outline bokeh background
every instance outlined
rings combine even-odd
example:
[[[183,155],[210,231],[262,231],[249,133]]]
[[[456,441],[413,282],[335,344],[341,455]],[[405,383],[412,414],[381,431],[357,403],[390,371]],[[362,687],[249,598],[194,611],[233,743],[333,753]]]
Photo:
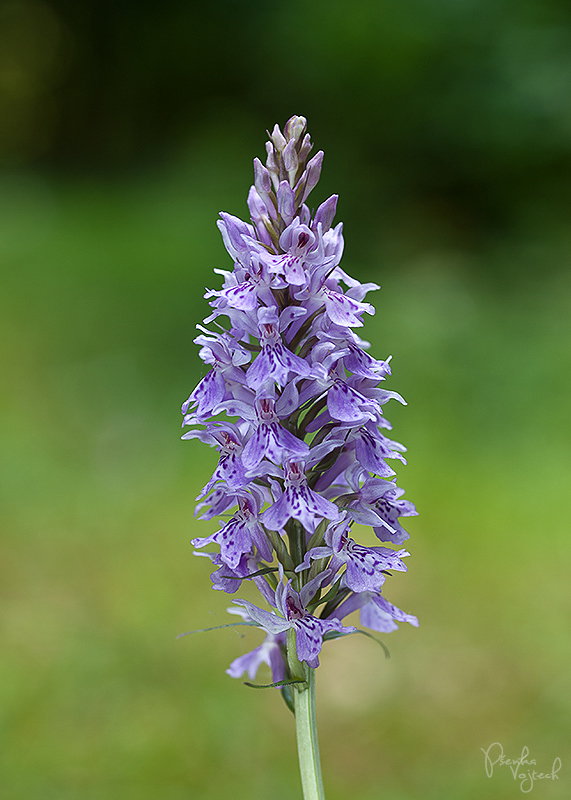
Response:
[[[230,267],[214,224],[220,209],[244,216],[253,156],[264,154],[265,130],[295,114],[306,115],[316,145],[327,152],[322,180],[311,199],[317,204],[335,190],[346,235],[345,270],[383,285],[365,332],[378,358],[393,354],[392,384],[410,403],[390,410],[395,437],[409,445],[409,463],[398,480],[421,511],[411,522],[409,573],[393,577],[387,596],[422,621],[385,637],[392,659],[363,636],[327,644],[318,676],[320,734],[327,795],[330,800],[519,798],[520,788],[505,766],[486,778],[482,749],[497,741],[512,759],[527,745],[541,772],[562,758],[559,780],[537,782],[533,797],[570,797],[570,501],[571,277],[571,7],[562,0],[291,0],[201,0],[14,0],[0,3],[0,206],[2,406],[2,519],[1,796],[7,800],[217,800],[224,797],[281,800],[300,796],[292,719],[277,693],[250,690],[223,673],[230,660],[259,642],[260,633],[237,628],[174,639],[181,631],[225,623],[229,597],[211,591],[206,562],[193,557],[189,539],[211,529],[193,519],[194,498],[210,473],[213,453],[196,442],[179,442],[179,407],[201,375],[193,327],[208,311],[201,293],[218,282],[211,269]]]

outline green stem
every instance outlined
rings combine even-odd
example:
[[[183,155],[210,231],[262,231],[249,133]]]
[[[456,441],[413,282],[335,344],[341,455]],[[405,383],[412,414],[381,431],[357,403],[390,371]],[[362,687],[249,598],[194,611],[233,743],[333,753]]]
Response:
[[[305,684],[294,684],[293,691],[297,743],[301,778],[304,800],[324,800],[324,795],[320,763],[317,732],[315,695],[315,670],[304,665],[307,678]]]

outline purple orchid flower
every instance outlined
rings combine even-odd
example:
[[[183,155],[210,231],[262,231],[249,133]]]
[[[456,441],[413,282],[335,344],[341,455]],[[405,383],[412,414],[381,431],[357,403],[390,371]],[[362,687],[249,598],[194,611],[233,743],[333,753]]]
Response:
[[[336,520],[339,516],[339,511],[336,505],[308,487],[305,472],[305,462],[300,460],[291,460],[284,463],[284,490],[275,503],[263,513],[261,518],[264,525],[271,530],[280,530],[290,518],[298,519],[309,533],[313,533],[318,523],[321,518]]]
[[[261,347],[261,353],[257,355],[246,374],[248,385],[253,389],[257,389],[274,381],[280,387],[286,384],[290,374],[294,374],[296,379],[307,377],[310,372],[309,364],[285,347],[281,338],[281,329],[283,329],[283,320],[281,325],[277,310],[272,307],[264,307],[258,311],[258,324]]]
[[[341,522],[329,525],[325,533],[326,546],[314,547],[306,553],[304,560],[296,569],[296,573],[311,567],[311,560],[330,558],[329,569],[336,573],[341,566],[346,565],[345,583],[353,592],[379,592],[386,579],[385,570],[391,569],[405,572],[407,568],[401,558],[411,555],[407,550],[403,549],[396,552],[385,547],[366,547],[358,544],[347,534],[353,521],[345,517]]]
[[[191,539],[192,543],[195,547],[200,548],[212,543],[220,545],[220,556],[223,562],[233,569],[237,567],[243,555],[251,552],[255,546],[260,559],[267,561],[272,559],[272,549],[269,541],[259,522],[259,497],[252,493],[251,497],[238,497],[238,512],[216,532],[207,537]]]
[[[273,398],[262,398],[254,402],[258,419],[258,426],[256,431],[249,440],[242,455],[242,461],[247,469],[254,469],[264,457],[276,464],[281,464],[286,458],[305,458],[309,453],[309,446],[281,425],[275,409],[275,403]]]
[[[340,621],[358,609],[362,625],[381,632],[393,631],[402,620],[416,626],[419,620],[390,604],[383,595],[392,571],[404,572],[408,550],[365,546],[351,537],[353,522],[371,526],[380,541],[399,546],[410,537],[399,521],[418,512],[396,483],[394,464],[405,463],[405,447],[387,436],[392,427],[384,412],[389,401],[406,402],[396,391],[385,388],[392,358],[378,359],[369,354],[370,343],[358,336],[366,315],[376,313],[366,296],[379,285],[355,280],[340,267],[344,246],[342,223],[334,224],[338,195],[332,195],[311,212],[308,200],[322,169],[323,152],[310,157],[312,146],[303,117],[292,117],[282,131],[275,125],[266,144],[267,161],[254,160],[254,182],[248,194],[249,222],[223,212],[218,224],[233,270],[216,269],[223,286],[205,292],[211,310],[195,340],[208,370],[183,405],[184,440],[196,439],[217,449],[220,460],[197,499],[196,513],[202,521],[219,519],[218,530],[191,540],[212,567],[212,588],[233,595],[245,581],[256,586],[273,611],[265,611],[246,600],[237,600],[235,612],[264,629],[267,637],[260,646],[234,660],[226,672],[235,678],[247,673],[253,680],[261,663],[269,664],[275,682],[293,677],[286,655],[294,630],[298,657],[308,675],[318,664],[324,636],[353,632]],[[216,553],[201,550],[214,544]]]
[[[299,660],[307,662],[310,667],[315,668],[319,665],[319,654],[321,650],[324,636],[327,632],[352,633],[356,629],[351,626],[343,626],[338,618],[328,619],[317,618],[308,612],[305,605],[312,598],[315,586],[307,583],[299,593],[292,588],[291,579],[284,584],[280,579],[275,594],[275,607],[282,616],[266,611],[245,600],[233,600],[232,602],[245,608],[250,618],[269,634],[276,635],[293,628],[296,633],[296,649]]]
[[[349,484],[353,490],[356,499],[350,501],[348,505],[348,511],[355,522],[373,527],[374,532],[381,541],[389,541],[395,544],[401,544],[409,538],[409,534],[398,522],[400,516],[414,516],[418,513],[413,503],[400,499],[404,492],[395,482],[372,478],[365,473],[359,465],[355,465],[345,473]],[[359,486],[359,477],[366,475],[364,483]]]
[[[183,435],[182,439],[198,438],[202,441],[218,448],[220,453],[220,460],[211,478],[196,499],[200,499],[206,495],[217,481],[224,481],[226,486],[230,489],[238,489],[247,484],[248,480],[242,458],[244,432],[239,425],[228,423],[207,423],[207,430],[192,430]]]
[[[212,369],[198,385],[182,406],[182,412],[185,416],[189,409],[196,406],[194,413],[197,419],[208,417],[225,397],[227,390],[227,382],[246,383],[244,372],[239,368],[250,361],[250,354],[238,344],[234,345],[229,335],[213,334],[208,336],[197,336],[194,341],[202,346],[199,354],[204,362],[212,365]]]
[[[286,285],[290,285],[296,289],[307,284],[308,280],[308,271],[314,265],[333,264],[333,257],[325,257],[325,247],[320,225],[314,232],[297,217],[284,231],[281,235],[279,241],[280,248],[284,251],[284,255],[276,256],[268,256],[264,259],[271,272],[283,276]]]

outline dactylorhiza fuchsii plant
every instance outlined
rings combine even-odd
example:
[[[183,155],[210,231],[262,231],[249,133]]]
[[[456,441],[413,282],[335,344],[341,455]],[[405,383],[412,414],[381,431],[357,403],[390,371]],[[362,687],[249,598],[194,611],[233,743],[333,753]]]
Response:
[[[242,618],[237,624],[260,627],[266,637],[258,647],[233,661],[226,672],[235,679],[247,674],[252,682],[262,662],[270,666],[273,682],[295,715],[302,784],[305,799],[323,797],[316,731],[314,675],[324,641],[359,631],[342,620],[358,609],[362,626],[383,634],[395,630],[399,621],[418,626],[418,620],[390,603],[383,591],[392,570],[405,571],[408,551],[400,546],[410,537],[398,520],[417,513],[413,504],[403,498],[388,461],[404,461],[404,447],[387,436],[391,426],[382,409],[390,398],[405,403],[400,395],[381,386],[390,373],[389,360],[376,360],[355,330],[363,326],[363,314],[375,314],[365,296],[379,286],[354,280],[339,267],[343,249],[342,222],[332,227],[338,198],[333,194],[313,212],[306,202],[320,175],[324,152],[309,157],[312,146],[304,118],[295,116],[281,129],[276,125],[267,144],[266,166],[254,159],[254,183],[248,194],[249,223],[224,212],[218,224],[234,270],[214,270],[223,277],[223,289],[206,291],[212,310],[195,341],[209,370],[182,406],[184,439],[197,439],[219,450],[219,463],[197,499],[200,520],[220,519],[218,531],[192,540],[198,554],[213,562],[212,588],[234,595],[246,580],[259,588],[263,608],[245,599],[234,599],[228,611]],[[352,539],[354,523],[372,527],[382,546],[366,547]],[[216,552],[202,551],[207,545],[219,545]]]

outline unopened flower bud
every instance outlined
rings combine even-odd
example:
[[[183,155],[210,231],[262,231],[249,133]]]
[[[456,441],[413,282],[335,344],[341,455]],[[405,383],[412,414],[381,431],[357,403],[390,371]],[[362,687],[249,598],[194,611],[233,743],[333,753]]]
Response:
[[[292,116],[286,123],[284,127],[284,134],[287,139],[297,144],[306,129],[307,121],[303,116]]]
[[[295,198],[298,206],[306,201],[311,191],[316,185],[321,174],[321,167],[323,163],[323,150],[319,150],[308,163],[300,178],[295,186]]]
[[[260,195],[266,194],[270,192],[272,188],[270,173],[266,167],[264,167],[260,159],[256,157],[253,162],[254,166],[254,180],[256,188]]]
[[[331,227],[336,211],[338,195],[332,195],[318,207],[314,217],[314,227],[317,228],[318,223],[321,223],[323,233],[327,232]]]
[[[304,138],[298,154],[300,163],[304,165],[313,147],[310,136],[309,134],[306,134]]]
[[[266,144],[267,159],[266,160],[266,166],[270,174],[275,191],[279,183],[278,174],[279,170],[275,155],[275,150],[272,142],[268,141]]]
[[[266,206],[256,190],[255,186],[251,186],[247,200],[247,204],[249,209],[252,222],[261,241],[266,245],[273,246],[272,240],[268,230],[272,227],[270,218],[267,212]]]
[[[287,141],[283,135],[279,127],[276,123],[270,137],[277,151],[281,153],[285,147],[287,143]]]
[[[295,148],[295,140],[290,139],[283,152],[283,159],[285,168],[288,174],[290,185],[294,183],[299,164],[298,154]]]
[[[304,202],[312,190],[318,182],[321,172],[324,154],[323,151],[319,151],[308,163],[305,172],[306,178],[303,193],[301,200]]]
[[[287,181],[282,181],[279,185],[277,193],[278,211],[279,214],[287,225],[291,223],[295,214],[295,195],[293,190]]]

